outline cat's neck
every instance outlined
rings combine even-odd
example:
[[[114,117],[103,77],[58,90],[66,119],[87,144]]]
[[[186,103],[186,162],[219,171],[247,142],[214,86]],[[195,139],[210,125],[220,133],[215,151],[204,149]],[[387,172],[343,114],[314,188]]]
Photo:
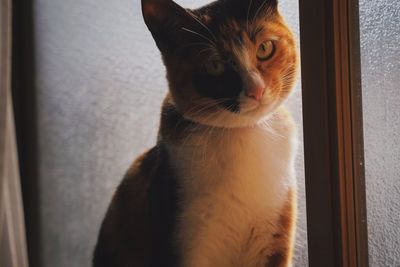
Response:
[[[181,113],[169,95],[168,95],[163,103],[161,114],[160,129],[158,138],[168,142],[178,141],[186,138],[190,135],[197,134],[208,133],[212,131],[219,132],[245,132],[248,130],[260,128],[270,131],[275,131],[271,128],[271,124],[276,121],[285,120],[281,115],[282,111],[285,117],[288,115],[285,109],[281,107],[267,116],[265,116],[263,120],[252,123],[249,123],[244,126],[238,126],[232,125],[227,127],[223,126],[219,126],[212,123],[208,124],[207,122],[197,121],[191,119]]]
[[[203,153],[207,150],[208,155],[215,154],[214,151],[217,151],[218,157],[222,157],[221,150],[225,155],[229,154],[246,153],[250,155],[258,150],[268,150],[273,155],[282,148],[287,147],[288,156],[293,153],[292,148],[297,148],[296,129],[295,124],[289,112],[282,106],[278,108],[265,120],[251,126],[231,128],[217,127],[199,123],[186,118],[181,114],[173,103],[169,101],[165,101],[163,106],[161,118],[161,123],[159,135],[159,141],[165,144],[171,151],[176,150],[173,154],[183,151],[190,154],[190,157],[194,157],[196,153]]]

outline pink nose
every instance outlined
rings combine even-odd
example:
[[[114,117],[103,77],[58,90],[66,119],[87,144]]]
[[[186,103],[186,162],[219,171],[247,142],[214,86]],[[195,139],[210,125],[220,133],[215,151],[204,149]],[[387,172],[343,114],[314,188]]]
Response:
[[[246,90],[245,95],[246,93],[246,96],[253,98],[258,101],[260,101],[262,98],[265,92],[265,88],[263,87],[250,87],[250,88]]]

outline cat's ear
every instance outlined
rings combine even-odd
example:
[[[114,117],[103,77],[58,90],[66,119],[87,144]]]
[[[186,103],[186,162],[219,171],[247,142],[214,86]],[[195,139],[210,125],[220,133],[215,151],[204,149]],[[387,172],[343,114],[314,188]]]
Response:
[[[190,28],[190,26],[193,22],[193,19],[188,12],[188,11],[171,0],[142,0],[142,11],[144,20],[154,39],[159,49],[162,51],[174,46],[180,38],[179,34],[182,32],[182,28]]]

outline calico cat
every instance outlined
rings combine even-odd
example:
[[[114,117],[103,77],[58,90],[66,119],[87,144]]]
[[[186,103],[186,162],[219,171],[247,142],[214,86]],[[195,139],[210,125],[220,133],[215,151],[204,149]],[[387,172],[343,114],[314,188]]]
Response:
[[[117,190],[102,224],[93,258],[93,266],[182,267],[244,267],[291,266],[296,216],[296,183],[294,165],[296,150],[296,131],[294,122],[282,104],[292,90],[295,80],[298,60],[295,42],[291,32],[278,11],[276,0],[219,0],[196,10],[185,9],[170,0],[141,0],[144,19],[162,55],[166,67],[169,91],[163,103],[158,141],[156,145],[137,159],[130,168]]]

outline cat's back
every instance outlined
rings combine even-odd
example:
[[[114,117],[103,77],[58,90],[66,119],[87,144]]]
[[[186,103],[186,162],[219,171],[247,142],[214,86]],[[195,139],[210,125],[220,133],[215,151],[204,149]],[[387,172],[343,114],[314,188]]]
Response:
[[[173,174],[168,162],[168,158],[163,145],[159,144],[136,159],[129,169],[114,195],[102,225],[95,250],[93,260],[93,267],[110,266],[122,267],[141,266],[175,266],[175,256],[171,243],[171,232],[176,211],[176,191]]]

